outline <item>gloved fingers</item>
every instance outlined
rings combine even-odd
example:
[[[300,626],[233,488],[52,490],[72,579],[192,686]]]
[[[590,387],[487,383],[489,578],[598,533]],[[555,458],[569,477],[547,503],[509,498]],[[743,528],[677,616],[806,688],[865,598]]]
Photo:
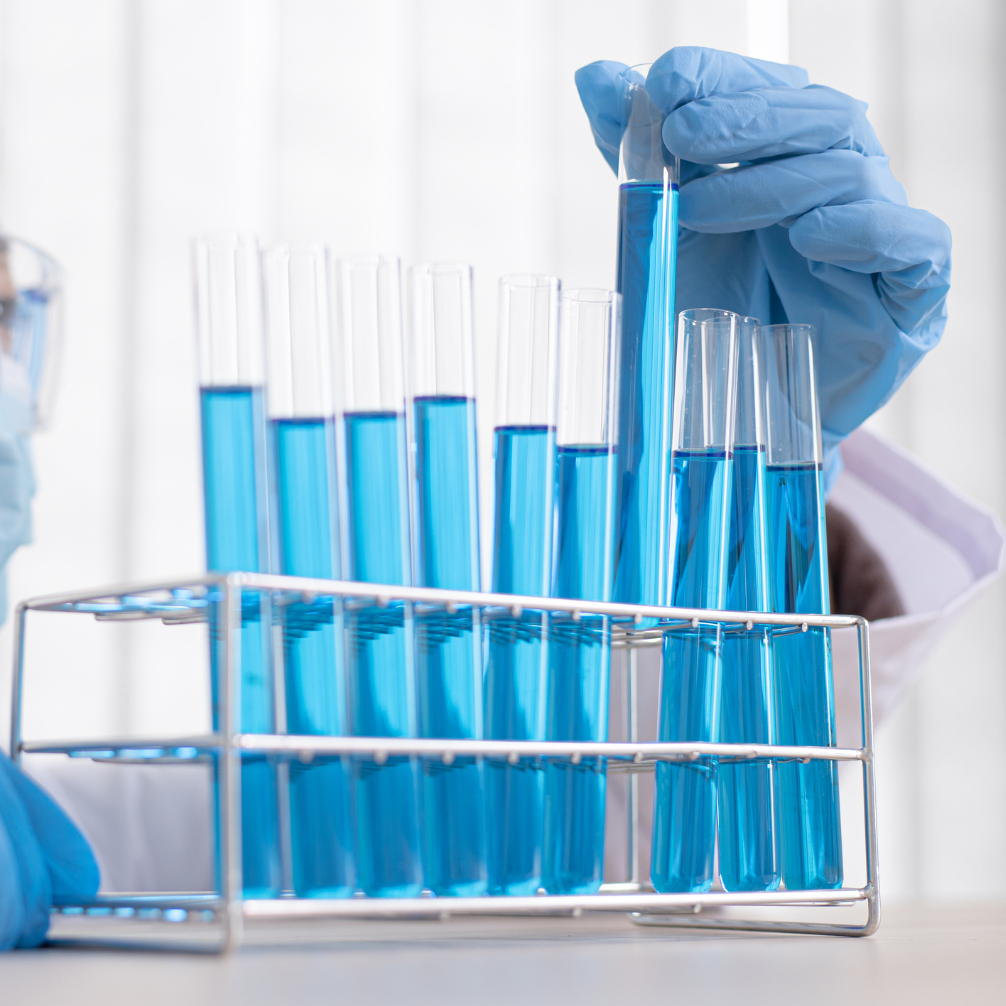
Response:
[[[688,103],[717,94],[731,94],[778,86],[801,89],[809,83],[806,71],[798,67],[770,62],[719,50],[700,47],[686,46],[673,48],[659,57],[653,64],[646,79],[646,89],[652,101],[666,114]]]
[[[14,860],[12,866],[18,877],[17,890],[0,890],[0,898],[20,898],[20,929],[11,945],[23,947],[37,946],[42,942],[48,929],[51,900],[51,883],[42,852],[28,814],[9,773],[0,769],[0,823],[9,838],[8,844]],[[7,756],[0,752],[0,763],[12,766]]]
[[[57,902],[92,898],[97,893],[100,882],[100,871],[89,843],[59,805],[37,784],[23,773],[5,756],[0,756],[0,774],[5,775],[20,798],[41,850],[50,879],[52,897]]]
[[[719,94],[692,101],[667,115],[662,128],[662,137],[668,149],[682,158],[699,163],[714,164],[815,153],[831,149],[846,149],[873,156],[885,153],[866,116],[867,104],[828,87],[813,85],[805,87],[772,87],[731,94]]]
[[[876,275],[875,288],[886,310],[901,331],[912,333],[942,309],[950,286],[951,232],[945,223],[926,211],[892,203],[867,200],[843,205],[822,206],[800,217],[789,230],[790,241],[795,250],[811,261],[828,263],[856,272]]]
[[[596,145],[613,171],[617,174],[620,143],[629,118],[630,106],[625,94],[627,81],[633,80],[642,84],[642,76],[625,64],[611,61],[598,61],[577,69],[574,79],[581,102],[587,114]]]
[[[682,226],[704,233],[728,233],[762,228],[776,224],[790,226],[801,216],[821,206],[873,200],[904,204],[907,200],[903,189],[890,173],[886,157],[869,157],[847,150],[831,150],[820,153],[782,159],[720,172],[698,178],[680,188],[679,219]]]

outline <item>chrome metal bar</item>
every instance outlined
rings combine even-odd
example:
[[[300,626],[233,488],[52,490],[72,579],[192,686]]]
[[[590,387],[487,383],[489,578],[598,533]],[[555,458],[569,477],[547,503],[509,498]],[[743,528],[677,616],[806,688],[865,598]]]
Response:
[[[864,934],[869,936],[879,928],[880,919],[879,872],[879,854],[876,811],[876,793],[872,704],[872,690],[868,630],[868,624],[865,619],[859,618],[857,626],[860,666],[862,740],[865,756],[863,760],[864,786],[864,810],[866,829],[866,853],[867,887],[870,891],[869,904],[869,918]]]
[[[628,862],[630,882],[638,884],[640,880],[640,861],[638,844],[639,808],[639,782],[638,775],[632,774],[628,784],[627,820]],[[628,684],[629,742],[633,744],[638,743],[638,656],[634,649],[629,651]]]
[[[92,602],[118,597],[127,597],[152,592],[229,584],[233,587],[284,592],[297,591],[314,596],[336,596],[373,599],[379,606],[393,601],[422,602],[443,606],[464,605],[547,611],[575,615],[579,613],[607,615],[632,625],[653,618],[685,623],[697,618],[701,622],[744,624],[749,620],[761,625],[831,627],[855,627],[858,619],[854,616],[736,612],[715,610],[622,604],[481,592],[457,591],[241,572],[226,574],[207,574],[179,580],[157,581],[118,585],[102,589],[45,595],[22,602],[31,610],[66,610],[68,604]]]
[[[217,798],[217,819],[221,830],[219,843],[220,853],[221,892],[224,908],[220,915],[222,930],[221,941],[223,950],[230,950],[241,944],[243,932],[242,897],[243,888],[241,808],[241,774],[240,749],[236,741],[241,723],[241,639],[242,601],[241,590],[228,579],[224,586],[223,658],[218,665],[218,705],[223,743],[218,771],[220,781]]]
[[[24,668],[24,640],[26,628],[27,608],[23,602],[18,604],[15,615],[16,623],[13,658],[10,730],[10,757],[16,763],[20,764],[22,749],[22,735],[21,726]]]

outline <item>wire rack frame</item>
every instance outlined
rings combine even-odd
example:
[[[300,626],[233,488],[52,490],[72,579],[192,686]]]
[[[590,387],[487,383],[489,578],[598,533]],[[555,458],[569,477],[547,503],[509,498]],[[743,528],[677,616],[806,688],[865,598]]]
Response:
[[[21,602],[17,607],[11,714],[11,756],[18,761],[24,753],[63,753],[128,763],[173,763],[216,757],[219,765],[216,818],[219,823],[220,891],[207,894],[113,894],[53,911],[102,916],[120,912],[140,918],[200,919],[217,923],[213,940],[144,939],[140,943],[86,936],[71,942],[221,952],[240,946],[246,921],[292,919],[406,919],[469,916],[578,916],[585,912],[625,912],[639,925],[868,937],[880,926],[880,908],[868,622],[857,616],[792,615],[649,606],[359,583],[241,572],[129,584],[43,596]],[[523,757],[606,758],[609,772],[630,772],[627,817],[630,882],[603,884],[598,894],[585,895],[316,899],[289,897],[245,901],[242,897],[240,764],[249,751],[308,761],[316,755],[365,755],[380,763],[392,755],[408,755],[450,763],[459,755],[518,760]],[[525,611],[564,615],[577,622],[584,614],[610,617],[612,647],[629,649],[628,702],[630,725],[628,742],[563,742],[247,734],[240,731],[240,634],[243,593],[248,590],[276,597],[279,603],[336,598],[344,609],[400,602],[414,610],[452,612],[464,608],[519,617]],[[866,884],[856,888],[758,892],[654,893],[640,880],[637,837],[638,773],[651,770],[658,760],[693,760],[700,758],[859,761],[863,772]],[[808,631],[809,627],[856,629],[860,674],[862,747],[854,748],[694,742],[639,742],[636,729],[636,648],[657,645],[666,630],[702,623]],[[166,625],[205,621],[213,603],[221,608],[220,664],[227,671],[218,677],[219,728],[209,735],[143,739],[24,741],[22,734],[27,615],[37,611],[87,613],[102,621],[161,619]],[[702,917],[705,908],[855,905],[866,904],[866,922],[853,924]],[[284,685],[282,661],[276,661],[277,694]]]

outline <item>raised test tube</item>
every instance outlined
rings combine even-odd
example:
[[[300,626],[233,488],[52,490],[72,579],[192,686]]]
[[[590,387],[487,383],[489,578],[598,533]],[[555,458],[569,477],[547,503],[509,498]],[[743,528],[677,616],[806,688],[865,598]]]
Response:
[[[557,438],[557,542],[552,594],[556,597],[606,602],[611,599],[613,571],[613,531],[615,480],[618,446],[617,428],[620,295],[606,290],[574,290],[563,293],[560,338]],[[606,759],[597,757],[550,759],[546,767],[543,886],[549,893],[579,894],[596,892],[602,879],[606,777]],[[586,613],[577,619],[571,615],[553,615],[549,628],[546,739],[552,741],[605,741],[607,736],[610,659],[610,618]]]
[[[723,609],[726,596],[737,346],[737,315],[722,310],[699,309],[680,312],[675,365],[675,434],[673,468],[671,604],[681,607]],[[662,761],[656,765],[651,878],[657,892],[707,891],[712,884],[716,815],[716,758],[704,757],[689,761]],[[660,741],[717,741],[722,632],[718,623],[697,623],[666,630],[663,643],[663,671],[659,717]]]
[[[393,585],[412,585],[403,354],[403,315],[400,262],[395,258],[375,257],[342,261],[338,266],[340,349],[334,359],[342,395],[337,426],[338,454],[342,468],[344,572],[351,580]],[[410,606],[395,601],[354,606],[345,615],[350,728],[355,736],[415,737],[417,732],[412,620]],[[369,896],[410,897],[420,894],[423,879],[419,817],[419,782],[415,757],[359,758],[355,772],[358,886]]]
[[[493,592],[548,597],[551,588],[556,456],[556,391],[560,282],[555,276],[513,275],[499,281],[497,388],[494,447],[495,461]],[[485,735],[492,740],[543,740],[545,736],[545,686],[547,679],[547,620],[542,611],[498,612],[489,620],[485,691]],[[491,760],[486,761],[489,892],[494,894],[533,895],[539,890],[542,873],[541,841],[544,788],[541,760],[533,757],[515,761]]]
[[[767,509],[771,604],[774,612],[828,614],[830,607],[820,422],[814,353],[814,327],[810,325],[773,325],[758,329],[766,392],[767,440]],[[785,761],[777,765],[779,834],[782,880],[788,890],[840,888],[843,875],[837,763],[815,759],[808,763]],[[836,741],[830,631],[824,628],[790,628],[773,631],[772,652],[775,693],[776,741],[783,745],[833,746]]]
[[[410,270],[410,397],[415,469],[414,541],[417,585],[451,590],[478,591],[480,584],[472,286],[472,269],[464,264],[419,265]],[[481,629],[478,608],[459,604],[453,608],[417,611],[415,626],[420,735],[429,738],[483,738]],[[460,755],[448,763],[424,760],[425,883],[436,895],[479,896],[486,891],[485,820],[482,759]]]
[[[627,124],[621,143],[617,287],[623,302],[620,388],[615,601],[659,605],[665,602],[668,585],[670,464],[678,202],[678,159],[665,148],[660,134],[664,116],[644,88],[650,65],[639,65],[627,71],[623,99]]]
[[[229,236],[196,240],[194,247],[195,308],[199,366],[207,568],[212,571],[269,572],[268,467],[264,388],[265,371],[262,326],[261,276],[258,249],[254,239]],[[247,898],[278,897],[281,885],[276,769],[263,754],[242,757],[241,785],[243,894]],[[238,730],[248,733],[271,733],[275,730],[270,600],[256,591],[243,591],[240,636],[241,703]],[[220,712],[217,701],[222,633],[216,605],[211,607],[211,673],[215,730],[219,727]]]
[[[268,407],[274,478],[276,565],[282,574],[323,579],[340,579],[336,463],[332,385],[328,255],[323,245],[281,246],[268,250],[263,256],[268,377]],[[307,764],[297,759],[289,766],[292,880],[295,892],[302,897],[350,897],[355,887],[350,767],[347,758],[318,756]],[[347,731],[342,603],[331,595],[293,600],[281,607],[287,731],[299,735],[344,735]]]
[[[766,537],[764,411],[756,319],[745,317],[738,320],[738,365],[725,608],[751,612],[769,611],[768,560]],[[775,764],[771,761],[721,761],[718,767],[718,860],[720,881],[727,891],[774,890],[779,884],[775,807]],[[720,741],[728,743],[768,744],[773,742],[771,655],[768,630],[763,626],[723,626],[720,702]]]

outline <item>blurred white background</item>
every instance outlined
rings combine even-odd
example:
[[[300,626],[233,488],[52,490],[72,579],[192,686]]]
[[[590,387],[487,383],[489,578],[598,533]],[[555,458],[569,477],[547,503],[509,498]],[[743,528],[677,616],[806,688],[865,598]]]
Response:
[[[4,0],[0,4],[0,226],[51,251],[67,268],[68,325],[61,391],[52,429],[35,437],[38,478],[35,542],[10,563],[11,600],[44,592],[196,571],[203,567],[200,463],[187,242],[196,233],[225,227],[256,231],[266,240],[324,238],[337,254],[379,249],[399,252],[408,261],[460,259],[476,265],[481,421],[488,429],[494,389],[496,279],[513,271],[556,272],[569,287],[614,283],[616,183],[592,142],[573,84],[574,69],[597,58],[647,62],[675,44],[707,45],[804,65],[814,80],[869,101],[873,122],[912,201],[946,219],[954,234],[954,288],[945,340],[873,424],[964,491],[1001,513],[1006,509],[1006,345],[1001,335],[1003,106],[1006,6],[992,0],[425,0]],[[1006,895],[1006,632],[1000,585],[967,614],[923,669],[898,712],[879,732],[882,889],[888,899],[980,899]],[[34,652],[40,670],[28,720],[34,736],[81,734],[81,724],[114,733],[153,731],[182,722],[200,725],[191,698],[203,653],[176,629],[94,635],[98,646],[43,632]],[[7,692],[10,624],[0,632],[0,697]],[[126,671],[140,663],[157,669],[145,688],[131,687]]]

